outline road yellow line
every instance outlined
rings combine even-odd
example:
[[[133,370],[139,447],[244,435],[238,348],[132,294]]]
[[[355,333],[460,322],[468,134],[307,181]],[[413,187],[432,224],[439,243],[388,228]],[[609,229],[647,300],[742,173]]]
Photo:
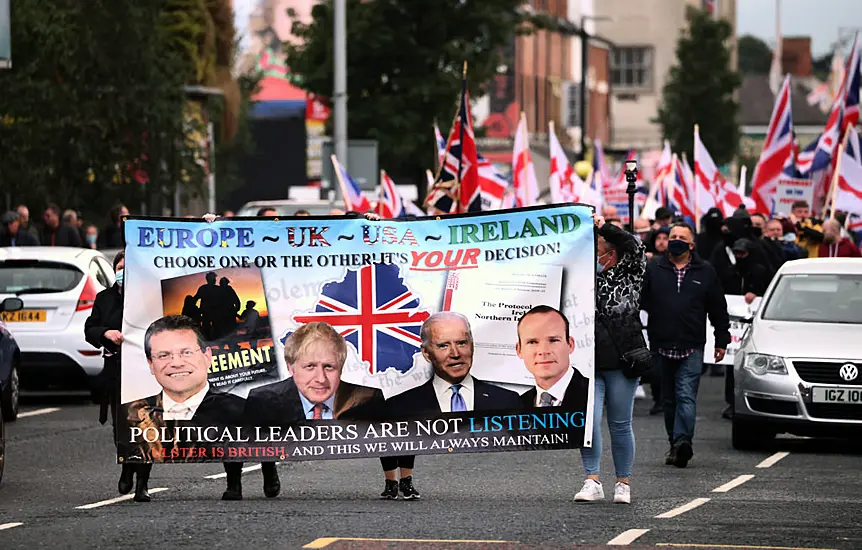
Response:
[[[424,539],[392,539],[384,538],[380,539],[374,538],[333,537],[332,537],[321,537],[307,544],[302,548],[311,549],[315,549],[324,548],[338,541],[367,542],[401,542],[424,543],[486,543],[497,544],[512,543],[512,541],[494,540],[468,540]]]

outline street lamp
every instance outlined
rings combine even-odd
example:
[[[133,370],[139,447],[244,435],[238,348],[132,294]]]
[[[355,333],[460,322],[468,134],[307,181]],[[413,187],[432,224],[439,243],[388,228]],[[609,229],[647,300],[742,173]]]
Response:
[[[613,19],[606,16],[596,16],[582,15],[580,21],[580,25],[579,34],[581,42],[581,70],[580,93],[580,127],[581,159],[585,158],[586,152],[586,139],[587,117],[586,101],[587,99],[587,87],[586,83],[587,77],[588,53],[590,36],[585,29],[585,25],[588,20],[597,21],[609,21]]]
[[[638,170],[637,168],[638,164],[636,159],[630,159],[625,161],[625,174],[627,185],[626,193],[628,194],[629,212],[629,232],[633,234],[634,232],[634,197],[637,190],[636,186]]]

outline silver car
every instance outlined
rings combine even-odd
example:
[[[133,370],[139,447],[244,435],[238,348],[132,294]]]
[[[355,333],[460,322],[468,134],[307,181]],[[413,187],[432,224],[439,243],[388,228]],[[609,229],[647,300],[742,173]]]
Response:
[[[734,406],[732,442],[735,449],[755,449],[782,433],[816,437],[862,435],[862,258],[823,258],[792,261],[784,264],[770,285],[759,308],[749,323],[734,364]]]

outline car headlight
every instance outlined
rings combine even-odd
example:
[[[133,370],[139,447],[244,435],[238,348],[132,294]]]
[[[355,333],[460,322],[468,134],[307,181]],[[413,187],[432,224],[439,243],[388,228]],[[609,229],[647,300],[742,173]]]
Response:
[[[787,374],[786,366],[783,358],[777,356],[755,353],[750,353],[745,356],[744,360],[743,367],[756,375],[764,375],[768,373],[777,374]]]

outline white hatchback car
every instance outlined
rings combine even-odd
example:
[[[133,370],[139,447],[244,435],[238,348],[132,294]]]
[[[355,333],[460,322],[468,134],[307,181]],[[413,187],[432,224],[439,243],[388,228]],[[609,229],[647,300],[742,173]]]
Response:
[[[734,405],[732,443],[736,449],[755,449],[782,432],[805,436],[850,436],[862,434],[862,259],[848,258],[799,259],[785,263],[778,272],[769,287],[742,341],[734,366]]]
[[[84,324],[92,310],[96,294],[114,284],[114,273],[110,262],[101,252],[89,249],[65,247],[20,247],[16,248],[0,248],[0,300],[10,296],[17,296],[24,301],[24,310],[3,314],[6,325],[17,341],[21,351],[20,382],[23,389],[48,390],[93,389],[93,379],[103,370],[103,360],[100,352],[85,341]]]

